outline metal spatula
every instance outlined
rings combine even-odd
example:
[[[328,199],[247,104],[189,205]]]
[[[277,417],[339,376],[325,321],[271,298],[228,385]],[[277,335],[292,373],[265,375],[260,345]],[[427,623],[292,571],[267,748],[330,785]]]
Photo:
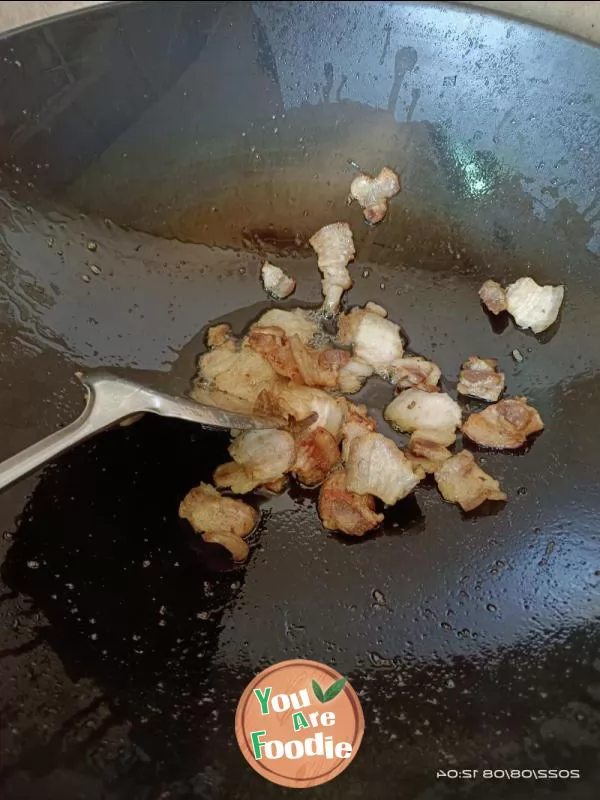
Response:
[[[237,413],[198,403],[186,398],[171,396],[130,381],[100,371],[88,376],[78,375],[87,391],[86,407],[78,419],[30,447],[0,463],[0,490],[32,472],[76,444],[130,417],[144,413],[152,413],[168,417],[181,419],[217,428],[233,428],[245,430],[277,427],[276,421],[263,417]]]

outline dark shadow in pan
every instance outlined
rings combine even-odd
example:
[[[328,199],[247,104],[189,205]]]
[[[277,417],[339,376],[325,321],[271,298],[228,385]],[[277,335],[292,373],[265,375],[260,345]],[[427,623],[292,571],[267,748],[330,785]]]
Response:
[[[73,682],[87,677],[97,686],[111,712],[111,725],[125,719],[130,726],[129,739],[149,757],[131,765],[130,786],[152,783],[152,770],[161,762],[162,779],[180,775],[189,759],[202,760],[198,731],[208,728],[214,709],[222,706],[214,689],[220,679],[211,670],[211,660],[217,648],[222,612],[235,598],[245,576],[244,568],[234,570],[219,548],[199,545],[198,538],[177,516],[178,503],[190,487],[209,479],[214,466],[227,459],[227,433],[205,432],[199,426],[147,416],[131,427],[110,431],[68,453],[44,472],[22,515],[1,573],[9,589],[30,596],[49,624],[38,629],[37,642],[41,635],[61,660],[65,672]],[[0,789],[20,769],[43,775],[76,756],[53,740],[30,746],[15,765],[0,771]],[[230,685],[237,686],[235,676],[229,675]],[[89,745],[94,732],[80,746]]]

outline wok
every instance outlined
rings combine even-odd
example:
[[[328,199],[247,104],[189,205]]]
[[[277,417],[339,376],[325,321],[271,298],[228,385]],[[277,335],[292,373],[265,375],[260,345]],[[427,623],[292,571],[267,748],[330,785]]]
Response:
[[[0,394],[2,459],[74,419],[84,403],[73,372],[102,365],[175,392],[187,389],[206,325],[227,318],[239,332],[268,305],[257,277],[261,257],[271,256],[298,279],[298,291],[288,304],[319,304],[319,276],[306,239],[323,224],[343,218],[352,224],[358,251],[347,305],[382,302],[406,332],[413,351],[434,357],[452,390],[460,363],[471,354],[498,357],[511,394],[527,394],[548,425],[527,453],[483,455],[482,461],[511,496],[505,508],[463,516],[427,486],[389,511],[383,531],[351,545],[321,528],[311,492],[299,490],[263,502],[260,537],[245,568],[211,562],[177,518],[177,502],[226,457],[227,436],[175,421],[149,419],[99,436],[2,495],[0,793],[3,798],[258,798],[290,795],[249,770],[233,740],[234,707],[248,679],[269,664],[295,656],[321,660],[347,675],[362,699],[367,726],[361,752],[341,777],[306,794],[323,798],[443,798],[458,795],[492,798],[596,797],[600,778],[599,424],[600,56],[597,49],[567,36],[447,4],[399,3],[116,3],[24,29],[0,42],[2,183],[0,208],[2,292]],[[567,287],[560,323],[540,337],[489,320],[477,303],[476,288],[489,276],[508,282],[524,274]],[[349,159],[374,172],[385,163],[401,171],[404,189],[383,225],[368,229],[357,208],[344,205],[352,172]],[[437,769],[534,768],[580,769],[579,781],[437,779]],[[366,402],[378,409],[391,397],[389,385],[372,384]]]

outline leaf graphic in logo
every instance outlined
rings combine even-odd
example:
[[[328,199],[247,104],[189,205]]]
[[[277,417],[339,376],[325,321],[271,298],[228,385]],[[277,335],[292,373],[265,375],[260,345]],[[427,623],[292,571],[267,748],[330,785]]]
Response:
[[[346,682],[346,677],[342,677],[336,681],[328,687],[324,694],[324,698],[322,702],[328,702],[336,697],[343,689]]]
[[[317,681],[313,679],[312,682],[312,686],[313,692],[315,696],[321,703],[325,702],[324,694],[320,686]]]

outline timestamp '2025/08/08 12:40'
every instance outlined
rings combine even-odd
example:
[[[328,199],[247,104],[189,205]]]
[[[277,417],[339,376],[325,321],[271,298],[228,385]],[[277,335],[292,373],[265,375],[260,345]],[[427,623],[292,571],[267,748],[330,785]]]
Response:
[[[536,780],[577,779],[581,777],[579,769],[510,769],[506,768],[498,769],[480,769],[437,769],[435,778],[442,779],[482,779],[487,780],[491,779],[500,780]]]

